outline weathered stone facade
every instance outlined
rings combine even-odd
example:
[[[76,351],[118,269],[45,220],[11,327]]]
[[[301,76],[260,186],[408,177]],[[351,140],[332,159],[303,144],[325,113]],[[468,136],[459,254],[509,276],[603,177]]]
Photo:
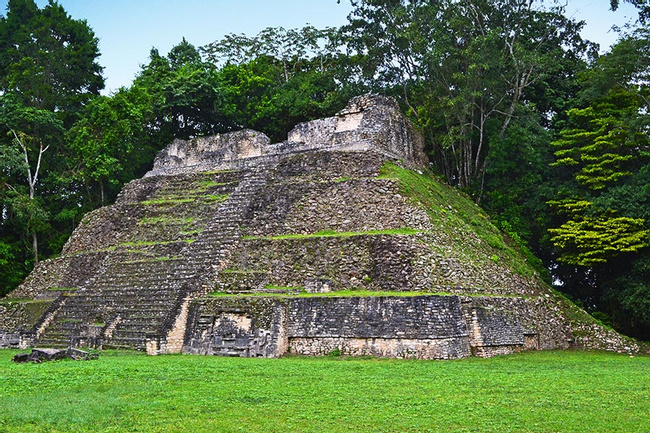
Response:
[[[297,125],[285,142],[272,144],[264,134],[249,130],[186,141],[176,140],[157,156],[153,169],[143,178],[126,185],[114,205],[89,213],[65,246],[60,257],[41,263],[19,288],[0,304],[0,348],[34,345],[136,348],[152,354],[180,352],[232,356],[326,355],[330,353],[430,359],[444,359],[512,353],[520,350],[561,348],[573,346],[633,351],[639,347],[583,316],[566,313],[572,307],[533,276],[512,270],[496,229],[487,241],[474,232],[471,224],[484,224],[485,217],[472,207],[462,228],[446,222],[459,211],[444,202],[431,209],[405,193],[399,180],[381,175],[388,162],[418,171],[426,166],[422,140],[391,99],[382,97],[358,97],[334,117]],[[607,335],[604,342],[593,335]]]

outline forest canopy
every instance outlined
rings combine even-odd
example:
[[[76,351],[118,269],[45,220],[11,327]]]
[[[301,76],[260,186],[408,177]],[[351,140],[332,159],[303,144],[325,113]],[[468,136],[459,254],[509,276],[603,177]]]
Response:
[[[268,28],[253,36],[231,34],[200,48],[183,39],[166,54],[153,47],[132,84],[107,95],[100,95],[104,85],[97,38],[85,20],[75,20],[54,0],[40,9],[33,0],[10,0],[0,24],[0,297],[16,287],[38,261],[56,255],[86,212],[112,202],[125,183],[146,173],[156,153],[175,138],[187,138],[247,128],[259,130],[280,142],[295,123],[334,114],[355,94],[378,93],[395,97],[406,114],[424,135],[432,172],[467,193],[520,248],[543,276],[600,320],[630,335],[650,340],[650,144],[648,140],[650,87],[650,7],[646,0],[627,0],[639,11],[638,20],[620,32],[618,41],[603,54],[580,34],[583,24],[566,15],[563,2],[507,0],[354,0],[347,24],[339,28]],[[618,8],[619,2],[614,0],[602,10]]]

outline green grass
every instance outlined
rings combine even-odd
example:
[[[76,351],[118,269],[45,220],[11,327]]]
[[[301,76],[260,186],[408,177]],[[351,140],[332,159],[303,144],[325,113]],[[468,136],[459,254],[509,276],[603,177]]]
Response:
[[[234,184],[236,184],[239,182],[219,182],[211,180],[202,180],[204,181],[200,181],[195,184],[198,190],[202,190],[200,191],[206,190],[212,187],[218,186],[222,186]]]
[[[449,235],[448,246],[458,253],[463,254],[469,262],[478,264],[490,262],[498,263],[502,262],[517,273],[524,276],[530,276],[536,272],[505,238],[501,232],[491,223],[486,213],[465,195],[456,189],[436,180],[430,173],[421,174],[415,171],[403,168],[391,163],[387,163],[381,168],[380,178],[393,179],[398,181],[401,192],[426,210],[434,225],[438,227],[442,233]]]
[[[453,361],[430,361],[324,358],[247,359],[173,355],[153,357],[115,352],[102,354],[98,360],[83,362],[67,361],[39,364],[14,365],[9,361],[15,351],[1,350],[0,358],[0,432],[386,432],[646,432],[650,423],[650,358],[587,352],[540,352],[488,359],[468,359]]]
[[[173,205],[192,202],[196,199],[190,198],[159,198],[157,199],[152,199],[140,202],[144,205]]]
[[[31,298],[3,298],[1,299],[0,300],[0,305],[6,305],[23,304],[39,302],[45,302],[41,300],[35,301]]]
[[[195,241],[194,239],[179,239],[181,240],[159,241],[142,241],[126,242],[120,243],[117,247],[113,247],[113,249],[120,247],[131,247],[148,246],[165,245],[183,242],[186,243],[191,243]],[[129,252],[140,253],[145,251],[135,250],[129,250]]]
[[[325,230],[310,234],[287,234],[271,236],[243,236],[243,239],[264,239],[271,240],[294,239],[304,239],[326,237],[348,237],[366,235],[411,235],[420,233],[420,231],[410,228],[400,228],[396,229],[374,230],[355,232],[339,232],[331,230]]]
[[[172,225],[172,224],[181,225],[189,225],[195,222],[197,218],[191,217],[180,218],[164,215],[163,216],[151,217],[144,217],[139,220],[138,224],[143,225],[158,225],[162,224],[167,225],[167,224]]]
[[[205,197],[206,201],[214,203],[222,202],[228,199],[229,195],[230,194],[210,194],[206,196]]]

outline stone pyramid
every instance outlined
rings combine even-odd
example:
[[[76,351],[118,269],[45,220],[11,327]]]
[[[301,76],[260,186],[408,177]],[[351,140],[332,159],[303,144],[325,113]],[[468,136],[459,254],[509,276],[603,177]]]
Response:
[[[145,349],[149,354],[183,353],[274,357],[289,354],[325,355],[330,353],[435,359],[506,354],[522,350],[585,347],[625,351],[639,350],[635,343],[597,324],[588,315],[550,290],[472,201],[428,176],[422,140],[391,98],[362,95],[333,117],[299,124],[282,143],[273,143],[262,133],[250,130],[188,140],[176,140],[159,154],[150,173],[126,185],[114,204],[87,214],[58,257],[41,263],[18,289],[0,302],[0,342],[3,347],[31,346]]]

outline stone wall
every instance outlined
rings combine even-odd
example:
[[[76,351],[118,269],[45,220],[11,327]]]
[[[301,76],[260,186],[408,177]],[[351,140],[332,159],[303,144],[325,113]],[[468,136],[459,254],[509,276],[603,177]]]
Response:
[[[32,336],[29,332],[51,305],[52,301],[46,300],[34,301],[5,299],[0,305],[0,348],[25,348],[28,339],[31,343]]]
[[[511,354],[525,350],[538,350],[578,348],[639,352],[640,348],[637,343],[586,319],[577,328],[566,316],[565,308],[575,308],[561,299],[551,297],[443,296],[328,297],[278,297],[228,296],[200,299],[191,304],[184,353],[242,356],[278,357],[288,354],[323,356],[333,353],[351,356],[371,356],[428,359],[455,359],[472,355],[482,357]],[[586,331],[601,338],[600,344],[594,343],[594,335],[588,338]]]
[[[239,249],[235,251],[229,265],[230,269],[243,271],[239,275],[243,276],[250,272],[265,274],[265,278],[258,280],[265,284],[304,287],[313,279],[329,280],[332,290],[358,289],[403,291],[408,290],[428,290],[426,268],[417,265],[427,252],[426,246],[417,242],[417,236],[395,235],[360,235],[348,237],[323,237],[296,239],[255,239],[243,240]],[[216,288],[220,288],[222,280],[220,276]],[[233,275],[227,275],[232,281]]]
[[[551,311],[546,299],[494,297],[421,296],[382,296],[378,297],[222,297],[201,299],[191,304],[186,339],[185,353],[275,357],[287,354],[322,355],[333,353],[390,357],[410,357],[422,359],[452,359],[471,355],[487,357],[534,349],[568,348],[571,340],[570,326],[558,311]]]
[[[407,199],[399,195],[399,189],[396,181],[389,179],[345,179],[340,181],[298,182],[273,183],[268,185],[251,210],[246,228],[246,235],[255,236],[275,236],[285,234],[309,234],[324,230],[331,230],[341,232],[362,232],[372,230],[380,230],[410,228],[423,231],[429,224],[426,213],[409,203]]]
[[[270,140],[265,134],[248,129],[240,131],[186,140],[176,139],[156,156],[153,169],[146,176],[151,176],[163,174],[194,173],[202,171],[219,170],[231,168],[233,164],[242,159],[259,157],[267,153],[265,149],[269,146]]]
[[[380,96],[361,96],[352,99],[345,109],[330,118],[316,120],[299,124],[288,135],[287,141],[275,144],[271,144],[267,136],[260,132],[247,130],[188,140],[176,140],[156,156],[153,169],[145,176],[165,175],[213,170],[236,169],[264,165],[296,153],[321,150],[356,151],[374,151],[394,159],[399,159],[412,166],[424,167],[429,163],[424,151],[424,140],[401,112],[395,100]]]
[[[339,180],[347,178],[357,179],[370,178],[376,178],[380,175],[381,169],[386,161],[386,157],[374,151],[359,152],[349,151],[315,151],[285,157],[274,166],[268,177],[269,183],[275,183],[303,181],[317,182]]]
[[[465,256],[454,246],[459,243],[470,245],[482,242],[476,235],[451,234],[432,223],[426,211],[401,194],[397,180],[378,177],[386,157],[374,152],[324,152],[320,151],[288,157],[269,170],[266,184],[252,202],[245,215],[245,223],[241,228],[244,238],[230,260],[229,268],[238,273],[220,276],[215,287],[224,291],[240,291],[250,282],[252,290],[267,284],[303,287],[313,279],[330,279],[334,290],[357,288],[372,290],[412,290],[435,292],[538,295],[539,291],[533,281],[515,274],[506,266],[483,257]],[[350,234],[342,237],[298,237],[326,231]],[[380,233],[389,230],[397,230],[396,234]],[[281,238],[291,234],[294,238]]]
[[[220,299],[207,299],[195,302],[189,310],[184,352],[193,354],[254,357],[277,357],[287,352],[287,302],[279,299],[259,298],[222,298]]]
[[[349,337],[370,338],[405,338],[409,339],[466,337],[468,333],[459,298],[455,296],[425,296],[381,297],[328,297],[298,298],[291,300],[289,311],[289,338]]]

